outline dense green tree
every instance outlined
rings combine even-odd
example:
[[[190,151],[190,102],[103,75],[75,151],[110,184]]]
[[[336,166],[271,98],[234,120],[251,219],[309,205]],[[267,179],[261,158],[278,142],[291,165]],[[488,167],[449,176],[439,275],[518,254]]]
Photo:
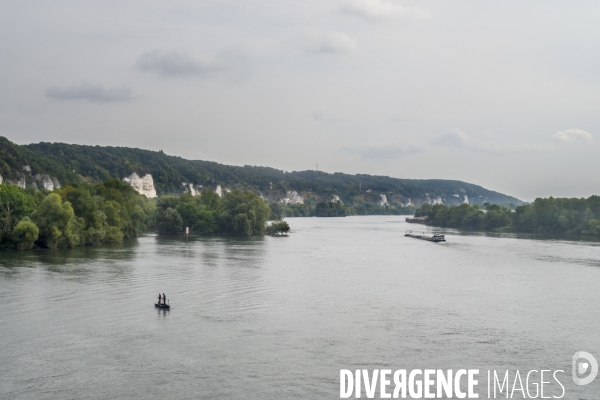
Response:
[[[8,185],[0,184],[0,233],[8,235],[19,221],[21,219],[31,214],[36,206],[34,198],[32,196],[28,196],[26,192],[18,187]]]
[[[66,248],[75,246],[79,244],[79,230],[81,229],[82,222],[77,219],[72,207],[69,202],[63,202],[61,198],[58,194],[52,193],[46,197],[32,214],[31,219],[39,227],[39,238],[43,246],[50,248]]]
[[[161,210],[158,214],[157,220],[158,220],[157,227],[158,225],[158,233],[162,235],[177,235],[182,233],[183,229],[183,220],[179,213],[174,208],[169,207],[165,210]]]
[[[210,189],[201,192],[200,197],[200,201],[207,209],[212,211],[216,211],[220,210],[221,206],[221,197]]]
[[[316,217],[342,217],[346,216],[346,211],[344,205],[339,200],[335,202],[321,202],[316,205]]]
[[[222,210],[219,217],[221,232],[228,234],[243,236],[262,235],[265,230],[265,224],[270,215],[271,211],[268,205],[258,196],[250,192],[244,192],[235,190],[224,195],[222,199]]]
[[[33,248],[35,242],[38,238],[39,230],[35,223],[34,223],[27,217],[21,219],[14,229],[12,235],[15,242],[19,250],[25,250]]]

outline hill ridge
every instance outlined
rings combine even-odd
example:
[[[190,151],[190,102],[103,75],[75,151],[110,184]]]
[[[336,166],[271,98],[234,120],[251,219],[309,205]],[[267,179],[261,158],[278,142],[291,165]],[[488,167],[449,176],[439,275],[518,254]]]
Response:
[[[18,145],[0,135],[0,175],[5,182],[39,187],[45,179],[56,180],[59,184],[83,182],[97,182],[112,178],[124,179],[135,173],[142,177],[150,173],[157,195],[209,189],[225,191],[237,188],[256,192],[269,202],[296,202],[292,198],[313,198],[321,201],[339,198],[343,202],[362,201],[379,205],[416,206],[426,203],[462,204],[465,200],[473,204],[491,203],[516,205],[524,203],[516,198],[469,183],[458,180],[397,178],[381,175],[334,173],[307,170],[287,172],[270,167],[245,165],[235,166],[221,164],[213,161],[191,160],[157,151],[129,147],[88,145],[43,142],[24,145]],[[24,166],[29,166],[29,171],[24,170]]]

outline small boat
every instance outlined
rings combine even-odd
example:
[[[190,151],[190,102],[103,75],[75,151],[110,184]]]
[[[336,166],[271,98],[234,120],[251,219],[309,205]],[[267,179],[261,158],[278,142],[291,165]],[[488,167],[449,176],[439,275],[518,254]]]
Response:
[[[161,304],[155,303],[155,308],[168,309],[170,309],[170,305],[168,304],[164,305],[166,304]]]
[[[433,235],[428,235],[424,233],[418,234],[416,234],[409,230],[405,232],[405,237],[410,237],[433,242],[446,242],[445,237],[445,235],[441,234],[434,233]]]

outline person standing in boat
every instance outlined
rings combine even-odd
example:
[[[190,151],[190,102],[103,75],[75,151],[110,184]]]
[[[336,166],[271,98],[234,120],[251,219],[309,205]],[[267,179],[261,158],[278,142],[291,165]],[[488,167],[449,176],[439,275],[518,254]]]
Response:
[[[164,293],[162,294],[163,304],[164,305],[168,304],[166,302],[166,297]]]
[[[158,299],[158,303],[160,306],[161,302],[161,295],[159,292]]]

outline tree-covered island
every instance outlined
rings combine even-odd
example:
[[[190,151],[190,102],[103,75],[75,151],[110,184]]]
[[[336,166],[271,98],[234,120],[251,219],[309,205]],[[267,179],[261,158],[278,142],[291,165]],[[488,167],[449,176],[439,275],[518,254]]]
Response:
[[[187,193],[180,196],[168,195],[155,199],[149,199],[138,193],[129,185],[117,179],[110,179],[100,184],[71,184],[50,192],[10,185],[0,184],[0,248],[30,249],[35,247],[53,249],[105,243],[118,243],[146,232],[156,232],[160,235],[179,235],[188,227],[193,234],[214,235],[252,236],[265,234],[267,222],[272,215],[270,207],[259,197],[253,193],[235,190],[220,196],[208,189],[195,197]],[[289,233],[289,225],[280,221],[275,232],[266,233]]]

